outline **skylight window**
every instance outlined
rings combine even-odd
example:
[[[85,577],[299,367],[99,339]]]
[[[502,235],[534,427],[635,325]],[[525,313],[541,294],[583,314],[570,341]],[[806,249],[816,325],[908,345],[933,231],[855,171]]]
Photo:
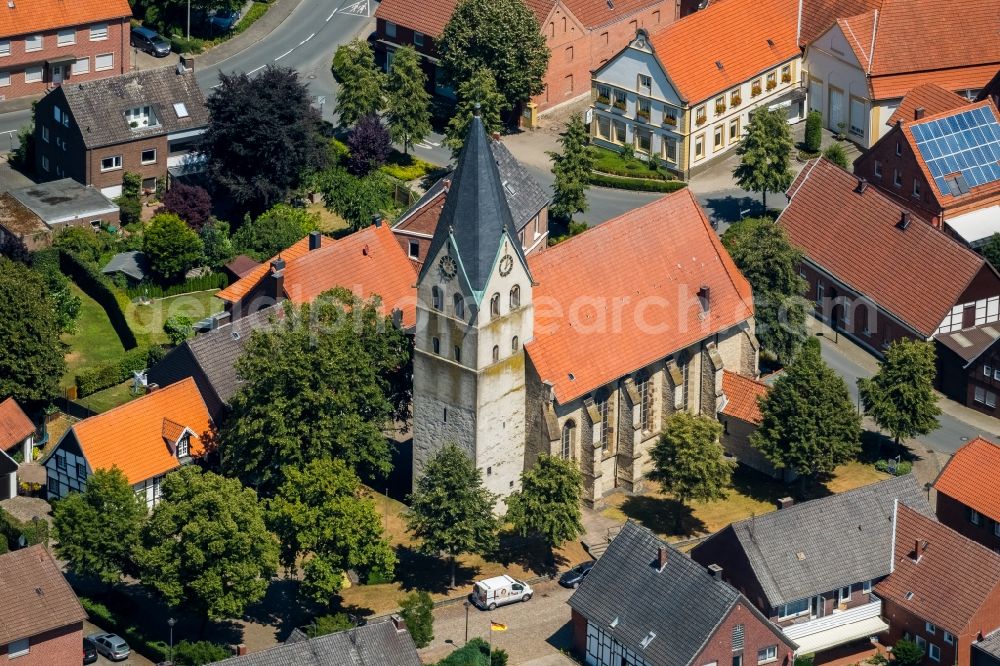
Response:
[[[189,116],[189,113],[184,102],[178,102],[173,104],[174,109],[176,114],[178,118],[185,118]]]

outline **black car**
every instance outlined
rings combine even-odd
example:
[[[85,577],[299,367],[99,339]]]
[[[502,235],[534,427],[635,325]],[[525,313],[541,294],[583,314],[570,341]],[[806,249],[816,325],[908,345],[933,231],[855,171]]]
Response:
[[[159,34],[152,30],[143,26],[132,26],[130,40],[131,45],[156,57],[165,57],[169,55],[171,51],[171,43]]]
[[[83,665],[92,664],[98,660],[98,653],[96,645],[90,638],[84,637],[83,640]]]
[[[565,587],[573,588],[577,588],[589,573],[596,562],[591,561],[580,565],[564,573],[560,578],[559,583]]]

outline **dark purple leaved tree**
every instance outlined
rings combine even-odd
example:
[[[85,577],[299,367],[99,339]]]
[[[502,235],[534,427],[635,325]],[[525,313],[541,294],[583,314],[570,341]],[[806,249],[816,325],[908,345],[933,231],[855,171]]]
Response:
[[[212,204],[211,197],[203,187],[181,183],[175,183],[167,192],[163,198],[162,205],[156,212],[167,212],[174,213],[188,224],[192,229],[199,230],[208,222],[211,215]]]
[[[385,163],[391,147],[391,139],[388,131],[376,115],[368,115],[361,118],[355,126],[348,140],[350,155],[348,159],[348,170],[354,175],[363,176],[373,171]]]

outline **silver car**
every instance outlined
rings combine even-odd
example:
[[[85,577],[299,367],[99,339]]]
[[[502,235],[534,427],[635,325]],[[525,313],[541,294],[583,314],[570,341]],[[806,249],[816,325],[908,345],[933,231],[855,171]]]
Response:
[[[94,643],[98,652],[102,655],[113,661],[121,661],[127,659],[130,655],[130,648],[125,640],[115,634],[109,633],[96,633],[88,636]]]

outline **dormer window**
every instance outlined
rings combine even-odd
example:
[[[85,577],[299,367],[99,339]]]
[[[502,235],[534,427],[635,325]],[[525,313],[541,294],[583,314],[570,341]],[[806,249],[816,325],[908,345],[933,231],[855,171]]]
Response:
[[[132,129],[140,129],[157,125],[158,123],[150,106],[144,106],[131,109],[125,113],[125,120]]]
[[[181,458],[189,456],[190,448],[190,434],[186,433],[179,439],[177,446],[177,457]]]

